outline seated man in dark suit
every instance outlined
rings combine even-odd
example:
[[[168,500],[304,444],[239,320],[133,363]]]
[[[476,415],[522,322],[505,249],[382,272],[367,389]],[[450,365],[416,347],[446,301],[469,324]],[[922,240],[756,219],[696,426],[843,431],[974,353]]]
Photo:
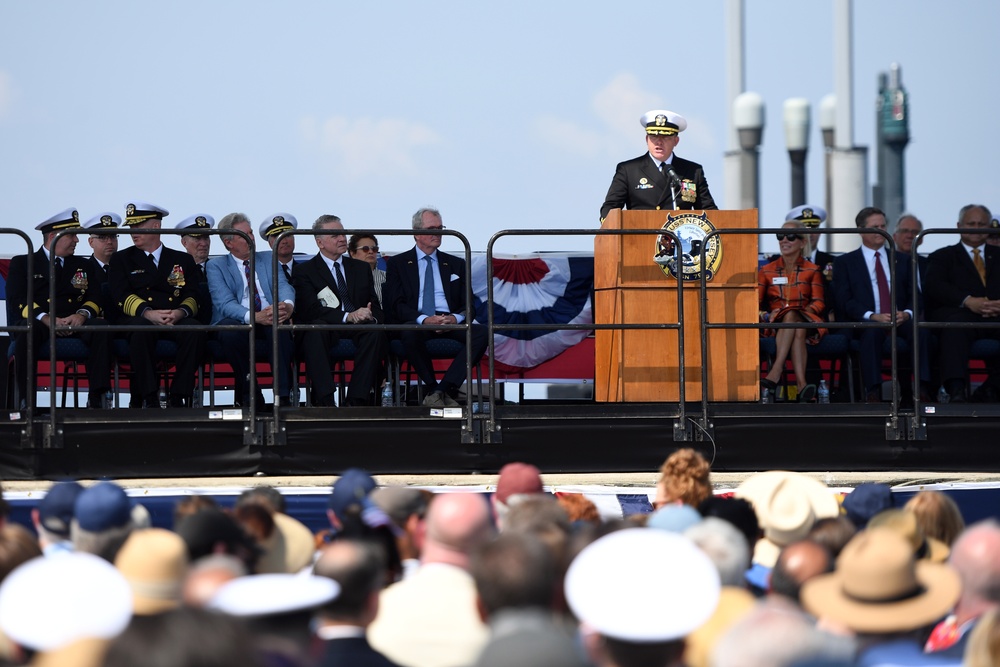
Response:
[[[960,234],[961,242],[937,250],[930,257],[924,290],[930,320],[940,322],[969,322],[981,324],[996,324],[1000,319],[1000,248],[986,243],[987,234],[972,231]],[[971,344],[979,338],[1000,338],[1000,328],[939,328],[941,378],[952,402],[965,402],[968,398],[968,367]],[[989,228],[991,219],[990,209],[980,205],[967,205],[961,209],[957,227],[976,230]],[[973,400],[993,402],[1000,398],[1000,370],[995,363],[990,363],[988,378],[973,396]]]
[[[911,287],[910,266],[905,255],[895,255],[895,302],[891,301],[892,277],[889,252],[885,249],[885,238],[878,233],[861,234],[861,248],[837,257],[834,263],[836,303],[839,310],[838,320],[859,322],[866,321],[887,323],[896,322],[898,336],[912,345],[914,308],[911,303]],[[856,329],[855,334],[860,342],[860,364],[866,399],[870,403],[881,402],[882,365],[884,343],[891,330],[884,328]],[[873,207],[866,207],[855,216],[858,229],[886,230],[886,221],[883,211]],[[912,365],[909,355],[897,354],[897,367],[900,371],[901,398],[912,395],[912,386],[907,379]],[[926,383],[930,370],[926,360],[926,333],[921,330],[920,401],[930,401]]]
[[[214,311],[212,325],[253,324],[255,342],[263,346],[276,381],[274,392],[276,404],[290,405],[293,344],[289,331],[278,331],[278,362],[274,360],[273,318],[276,313],[279,323],[288,323],[293,315],[295,292],[281,271],[277,275],[277,293],[273,288],[275,278],[269,253],[256,251],[254,259],[254,279],[250,280],[250,257],[253,249],[244,237],[237,234],[222,234],[221,239],[229,254],[208,260],[208,280]],[[233,369],[236,387],[235,394],[237,405],[248,406],[253,389],[258,406],[263,407],[264,400],[259,388],[251,388],[249,378],[251,358],[247,331],[227,330],[217,332],[226,360]],[[252,239],[253,232],[247,217],[241,213],[230,213],[220,220],[219,229],[242,232]]]
[[[600,213],[602,223],[610,210],[626,208],[632,210],[684,209],[713,210],[718,208],[712,197],[701,165],[676,156],[673,152],[679,141],[679,133],[686,129],[687,121],[680,115],[668,110],[652,110],[641,116],[640,123],[645,130],[648,152],[641,156],[618,164]]]
[[[435,326],[460,324],[465,321],[466,298],[465,263],[464,259],[439,251],[442,234],[414,234],[415,248],[387,259],[386,282],[384,296],[393,322],[403,324],[421,324],[423,329],[402,331],[401,338],[407,359],[424,385],[425,390],[424,407],[454,407],[459,404],[454,400],[468,373],[466,362],[466,332],[461,330],[438,330]],[[436,337],[453,339],[463,345],[439,384],[436,379],[432,360],[426,348],[426,340]],[[443,229],[441,214],[436,209],[422,208],[415,213],[412,220],[413,230]],[[487,328],[474,322],[471,326],[472,346],[471,352],[472,364],[478,365],[488,345]]]
[[[32,271],[29,276],[27,263],[28,255],[19,255],[12,258],[9,269],[7,287],[8,320],[12,326],[26,326],[29,315],[36,321],[29,332],[19,332],[14,335],[15,379],[22,400],[34,390],[27,385],[28,366],[27,349],[29,333],[33,335],[34,355],[36,360],[42,347],[49,345],[54,326],[71,326],[78,331],[62,331],[55,334],[60,337],[78,337],[89,345],[90,357],[85,361],[89,386],[87,407],[96,408],[107,407],[101,401],[110,389],[110,334],[94,325],[106,324],[100,317],[103,302],[95,270],[89,259],[73,255],[79,237],[74,233],[63,234],[56,242],[54,237],[62,230],[80,228],[76,209],[68,209],[35,226],[43,233],[43,247],[34,253]],[[55,303],[50,303],[50,257],[54,257]],[[33,287],[32,301],[33,309],[29,308],[28,293],[29,280]]]
[[[301,324],[373,324],[386,322],[375,292],[371,272],[367,263],[352,258],[347,254],[348,243],[339,217],[331,215],[321,215],[314,224],[312,229],[330,231],[315,237],[319,251],[315,257],[296,266],[294,276],[297,322]],[[347,395],[347,406],[367,406],[372,404],[380,367],[387,351],[387,340],[383,330],[355,330],[306,330],[302,336],[300,358],[305,361],[307,374],[312,385],[313,405],[333,407],[335,390],[329,352],[341,337],[350,337],[357,349]]]
[[[199,309],[199,269],[190,255],[164,246],[158,233],[136,233],[131,235],[134,246],[115,252],[110,263],[109,281],[113,298],[121,312],[117,324],[140,327],[128,334],[130,359],[134,375],[132,390],[137,399],[130,405],[145,408],[159,408],[157,375],[154,355],[157,341],[161,338],[172,340],[177,344],[176,371],[169,390],[169,407],[191,407],[196,372],[203,360],[205,331],[185,330],[188,326],[201,324],[196,319]],[[125,226],[135,229],[159,230],[167,211],[151,204],[132,202],[126,205]]]

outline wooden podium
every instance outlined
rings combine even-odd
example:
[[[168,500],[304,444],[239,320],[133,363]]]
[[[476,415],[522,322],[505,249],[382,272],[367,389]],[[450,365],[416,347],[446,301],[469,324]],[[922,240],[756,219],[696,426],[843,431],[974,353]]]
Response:
[[[595,237],[595,324],[655,324],[684,323],[686,402],[702,400],[701,371],[702,357],[700,280],[688,280],[681,285],[654,262],[658,237],[652,234],[602,235]],[[677,402],[679,397],[678,329],[608,329],[596,331],[595,360],[595,399],[599,402]],[[756,323],[758,319],[757,276],[757,234],[718,234],[721,245],[721,261],[717,273],[706,283],[708,323]],[[709,401],[756,401],[759,397],[759,331],[755,329],[708,329],[706,365]],[[661,229],[669,216],[704,213],[700,211],[629,211],[618,209],[610,211],[603,224],[602,229]],[[712,226],[718,230],[757,228],[757,210],[705,211]],[[682,321],[678,311],[678,289],[684,289]]]

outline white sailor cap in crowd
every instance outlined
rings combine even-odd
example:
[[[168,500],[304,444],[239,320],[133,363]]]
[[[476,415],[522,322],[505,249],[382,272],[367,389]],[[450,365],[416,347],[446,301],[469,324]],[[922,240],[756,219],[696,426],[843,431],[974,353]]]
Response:
[[[647,135],[663,135],[670,136],[675,135],[685,130],[687,126],[687,122],[684,117],[674,112],[667,110],[651,110],[644,114],[640,119],[641,125],[645,128]]]
[[[663,642],[683,638],[703,624],[714,613],[720,594],[720,577],[717,569],[706,555],[688,539],[678,534],[650,528],[632,528],[616,531],[591,543],[572,561],[565,578],[565,593],[570,608],[579,619],[604,636],[635,643]]]
[[[125,226],[133,226],[144,222],[151,219],[161,219],[169,215],[168,211],[152,204],[132,200],[127,203],[125,209],[125,218],[124,222]]]
[[[0,585],[0,630],[19,645],[38,651],[52,651],[84,638],[110,639],[122,632],[132,618],[132,595],[125,577],[106,560],[84,552],[72,552],[53,557],[37,557],[14,569]]]
[[[51,231],[59,231],[63,229],[75,228],[80,227],[78,211],[74,208],[68,208],[50,217],[44,221],[36,225],[35,229],[47,233]]]
[[[295,217],[287,213],[275,213],[268,217],[260,224],[259,231],[260,236],[266,239],[269,237],[277,235],[288,230],[297,229],[297,221]]]
[[[178,223],[175,227],[178,230],[191,230],[187,235],[199,237],[205,235],[193,233],[196,231],[206,229],[211,229],[216,222],[212,216],[205,214],[197,214],[188,217]]]
[[[796,207],[789,211],[785,218],[785,222],[798,222],[809,228],[814,228],[819,226],[827,220],[827,211],[821,207],[807,204]]]
[[[239,617],[252,617],[276,615],[314,609],[335,599],[340,593],[340,585],[330,578],[303,574],[274,573],[249,575],[236,578],[222,585],[208,604],[209,608]]]
[[[121,216],[112,212],[104,212],[94,216],[81,225],[85,229],[117,228],[121,224],[122,220]]]

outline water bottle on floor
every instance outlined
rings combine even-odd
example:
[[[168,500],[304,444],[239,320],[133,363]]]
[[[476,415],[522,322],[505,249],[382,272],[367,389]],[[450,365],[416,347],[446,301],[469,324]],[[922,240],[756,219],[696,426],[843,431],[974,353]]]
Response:
[[[166,409],[168,406],[168,397],[167,392],[165,388],[161,387],[158,393],[158,397],[159,405],[161,409]]]
[[[383,387],[381,398],[381,407],[392,407],[394,403],[393,400],[393,396],[392,387],[390,383],[386,382]]]
[[[821,379],[818,388],[817,392],[818,398],[818,402],[822,404],[830,404],[830,391],[825,379]]]

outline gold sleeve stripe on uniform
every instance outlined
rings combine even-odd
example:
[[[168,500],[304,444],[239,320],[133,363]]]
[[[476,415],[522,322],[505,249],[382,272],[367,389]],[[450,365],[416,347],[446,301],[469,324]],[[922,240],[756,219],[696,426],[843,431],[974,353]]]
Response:
[[[82,307],[91,311],[95,315],[99,314],[101,310],[100,306],[97,303],[90,301],[83,303]]]
[[[189,297],[182,302],[181,306],[186,307],[191,311],[192,316],[197,315],[198,309],[198,305],[197,300],[193,297]]]
[[[140,307],[147,303],[145,300],[133,294],[126,297],[125,301],[122,308],[123,312],[130,316],[137,316]]]
[[[21,313],[24,319],[28,319],[29,313],[29,307],[26,305],[22,307]],[[37,303],[33,303],[35,315],[41,310],[41,306]]]

